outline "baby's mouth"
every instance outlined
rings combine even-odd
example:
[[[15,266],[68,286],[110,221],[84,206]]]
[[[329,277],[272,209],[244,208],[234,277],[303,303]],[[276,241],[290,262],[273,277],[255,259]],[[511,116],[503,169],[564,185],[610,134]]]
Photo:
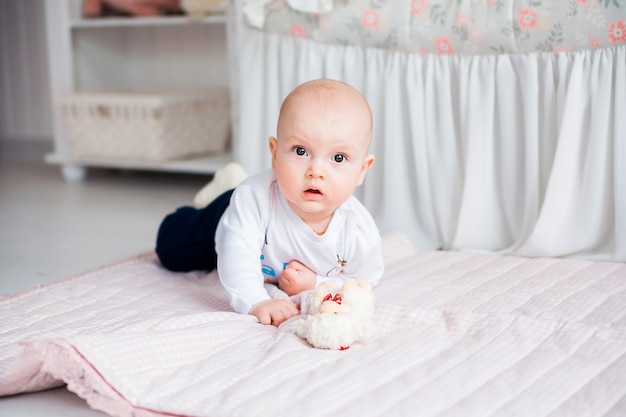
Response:
[[[310,189],[306,189],[304,194],[307,196],[312,197],[320,197],[323,195],[321,191],[317,189],[313,188],[308,188]]]

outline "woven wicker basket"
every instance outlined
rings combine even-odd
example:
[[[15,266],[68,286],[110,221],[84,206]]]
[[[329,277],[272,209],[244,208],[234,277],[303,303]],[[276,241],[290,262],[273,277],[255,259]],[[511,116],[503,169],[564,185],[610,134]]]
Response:
[[[222,152],[227,149],[230,129],[230,109],[227,89],[210,89],[200,93],[148,92],[80,92],[55,96],[55,102],[61,123],[68,141],[70,155],[75,158],[118,159],[157,162]]]

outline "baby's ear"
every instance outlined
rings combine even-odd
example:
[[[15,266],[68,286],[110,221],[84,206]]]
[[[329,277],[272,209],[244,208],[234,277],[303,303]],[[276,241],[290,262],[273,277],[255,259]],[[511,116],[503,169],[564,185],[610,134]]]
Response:
[[[270,136],[268,142],[269,149],[271,154],[272,168],[273,170],[275,167],[275,162],[277,147],[277,140],[274,136]]]
[[[372,154],[368,154],[365,158],[362,164],[361,171],[357,184],[357,185],[361,185],[363,183],[367,170],[369,170],[374,163],[376,157]]]

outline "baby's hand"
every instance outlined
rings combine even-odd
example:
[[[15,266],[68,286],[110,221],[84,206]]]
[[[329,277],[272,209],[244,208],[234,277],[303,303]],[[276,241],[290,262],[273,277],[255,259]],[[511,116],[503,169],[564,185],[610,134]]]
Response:
[[[248,314],[256,316],[260,322],[265,325],[270,325],[278,326],[283,322],[292,317],[299,314],[298,306],[294,303],[288,300],[280,299],[272,299],[268,300],[265,300],[253,305]]]
[[[303,291],[314,289],[316,282],[316,273],[298,261],[294,260],[289,262],[280,276],[278,283],[280,289],[290,296],[295,295]]]

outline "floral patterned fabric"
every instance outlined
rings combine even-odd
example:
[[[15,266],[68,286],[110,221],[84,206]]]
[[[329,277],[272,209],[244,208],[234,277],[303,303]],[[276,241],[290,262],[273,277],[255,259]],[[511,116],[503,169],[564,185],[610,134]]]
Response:
[[[243,9],[249,24],[265,31],[288,36],[306,38],[320,42],[364,46],[427,54],[500,54],[530,52],[561,52],[610,47],[626,43],[626,0],[567,0],[563,1],[519,0],[446,1],[442,0],[335,0],[330,13],[312,13],[298,10],[294,0],[249,0],[249,4],[254,3],[253,8]],[[253,18],[252,9],[262,14]]]

